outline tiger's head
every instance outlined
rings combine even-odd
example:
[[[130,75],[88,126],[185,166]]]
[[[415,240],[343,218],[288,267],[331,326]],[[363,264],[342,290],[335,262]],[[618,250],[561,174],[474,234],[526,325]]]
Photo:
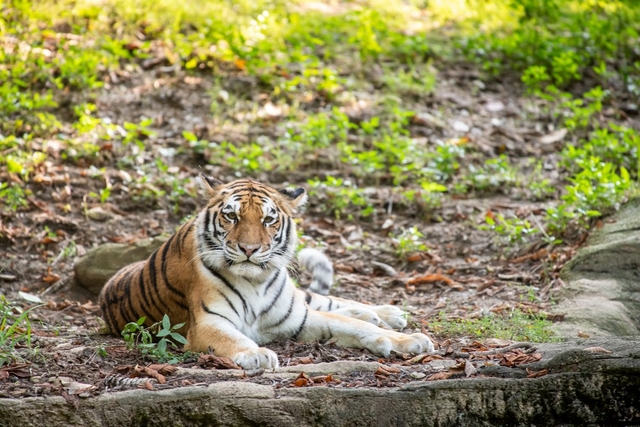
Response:
[[[242,179],[226,184],[205,175],[200,175],[201,185],[210,198],[206,208],[198,215],[197,240],[200,259],[208,266],[220,271],[225,270],[235,275],[251,279],[266,279],[272,271],[288,265],[292,258],[297,244],[296,227],[292,217],[307,200],[304,188],[276,190],[266,185],[250,179]]]

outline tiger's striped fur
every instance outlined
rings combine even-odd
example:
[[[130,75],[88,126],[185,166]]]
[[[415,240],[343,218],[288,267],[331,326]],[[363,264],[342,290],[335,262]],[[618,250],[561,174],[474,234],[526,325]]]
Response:
[[[119,271],[105,286],[100,295],[100,306],[109,329],[116,334],[128,323],[146,315],[148,326],[160,320],[167,313],[173,324],[185,322],[183,329],[192,351],[212,350],[218,355],[229,357],[246,369],[278,367],[276,353],[258,346],[279,338],[292,338],[303,341],[332,340],[342,346],[368,349],[377,354],[387,356],[392,351],[407,353],[432,352],[434,346],[424,334],[403,334],[390,329],[402,329],[406,324],[403,311],[394,306],[370,306],[353,301],[319,294],[328,292],[332,278],[331,264],[323,254],[311,249],[301,251],[301,263],[311,270],[314,279],[310,291],[298,290],[291,280],[287,269],[293,260],[297,241],[296,227],[292,217],[307,200],[304,189],[278,191],[266,185],[247,179],[224,184],[209,177],[201,176],[201,184],[211,198],[206,207],[185,224],[145,261],[132,264]]]

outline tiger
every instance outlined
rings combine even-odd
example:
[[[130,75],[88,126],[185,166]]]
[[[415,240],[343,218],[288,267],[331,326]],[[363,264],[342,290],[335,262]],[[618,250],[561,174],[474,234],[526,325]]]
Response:
[[[252,179],[241,179],[226,183],[200,173],[200,185],[209,200],[205,207],[184,224],[146,260],[131,264],[121,269],[106,284],[99,295],[99,307],[110,333],[117,334],[129,323],[144,317],[146,327],[159,322],[166,313],[173,324],[185,323],[179,331],[187,338],[185,349],[196,352],[208,352],[229,358],[245,370],[278,368],[278,354],[262,346],[275,340],[290,339],[303,342],[330,341],[342,347],[367,349],[377,355],[388,357],[392,351],[411,354],[434,353],[434,346],[429,337],[421,333],[406,334],[399,331],[407,325],[405,312],[397,306],[387,305],[373,306],[347,299],[326,295],[333,282],[333,270],[330,260],[319,250],[308,248],[302,249],[296,259],[297,233],[294,217],[308,200],[304,188],[277,189]],[[312,281],[308,289],[298,289],[288,273],[298,262],[312,272]]]

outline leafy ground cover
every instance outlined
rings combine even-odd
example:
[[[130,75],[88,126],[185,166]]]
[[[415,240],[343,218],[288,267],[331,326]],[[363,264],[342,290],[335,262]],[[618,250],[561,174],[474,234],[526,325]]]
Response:
[[[640,9],[634,2],[565,0],[385,2],[228,1],[42,1],[0,2],[0,287],[4,298],[0,304],[0,366],[28,362],[45,371],[56,347],[34,344],[31,336],[62,336],[73,342],[89,342],[90,361],[104,367],[100,379],[117,363],[147,360],[135,350],[118,347],[101,334],[95,305],[55,285],[71,273],[74,257],[103,242],[126,242],[170,232],[202,202],[193,178],[201,170],[225,180],[248,175],[276,185],[305,185],[312,197],[301,224],[302,244],[323,247],[336,263],[337,281],[334,294],[368,302],[400,304],[411,312],[411,327],[425,330],[441,340],[463,337],[542,341],[554,339],[548,329],[554,297],[563,285],[557,273],[593,227],[638,191],[638,97],[640,89]],[[64,373],[80,361],[55,368]]]

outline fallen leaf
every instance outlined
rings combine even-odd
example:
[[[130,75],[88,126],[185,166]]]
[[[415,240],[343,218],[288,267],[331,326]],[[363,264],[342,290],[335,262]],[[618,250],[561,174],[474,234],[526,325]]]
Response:
[[[409,262],[417,262],[422,260],[423,258],[422,254],[420,253],[415,253],[406,257],[406,261]]]
[[[19,291],[18,293],[20,297],[29,302],[40,304],[44,303],[43,302],[38,296],[28,293]]]
[[[47,283],[52,284],[60,280],[60,276],[56,274],[51,272],[51,267],[47,267],[47,274],[43,277],[43,281]]]
[[[134,378],[143,374],[155,379],[161,384],[166,383],[166,378],[156,370],[149,367],[144,367],[136,365],[133,372],[131,373],[130,377]]]
[[[442,380],[447,379],[452,376],[455,372],[438,372],[427,377],[426,380],[429,381]]]
[[[246,68],[246,61],[238,58],[234,59],[234,65],[240,70],[244,71]]]
[[[527,378],[536,378],[541,377],[548,374],[548,369],[544,369],[539,371],[533,371],[527,368],[526,370],[527,374]]]
[[[66,390],[69,395],[75,395],[90,391],[96,387],[92,385],[76,382],[74,380],[74,382],[63,384],[64,389]]]
[[[297,387],[303,387],[308,386],[312,384],[309,377],[303,372],[302,372],[295,378],[293,384]]]
[[[26,364],[19,364],[0,369],[0,380],[5,379],[12,375],[19,378],[31,378],[31,370],[27,368],[30,365]]]
[[[301,357],[294,360],[298,364],[313,364],[313,358],[309,356],[305,357]]]
[[[390,376],[390,375],[399,373],[402,371],[399,369],[394,367],[383,365],[384,366],[379,366],[377,370],[374,373],[375,376],[379,376],[384,377]]]
[[[477,374],[477,370],[473,364],[468,360],[465,361],[465,366],[464,370],[467,377]]]
[[[544,248],[543,248],[535,252],[534,252],[534,253],[515,258],[511,260],[511,263],[520,263],[531,260],[538,260],[545,257],[549,254],[548,250]]]
[[[410,365],[420,363],[427,357],[427,354],[420,354],[402,363],[404,365]]]
[[[242,368],[230,359],[225,357],[221,357],[209,354],[202,354],[197,361],[197,365],[203,368],[208,369],[236,369],[241,370]]]
[[[577,333],[578,337],[586,339],[590,338],[590,335],[587,334],[581,331],[577,331],[579,332]]]
[[[568,132],[566,128],[562,128],[548,134],[544,136],[539,139],[540,143],[547,145],[554,144],[554,143],[562,141]]]
[[[331,374],[327,375],[322,375],[310,378],[310,380],[314,383],[321,383],[319,384],[333,382],[333,378]]]
[[[148,366],[149,368],[159,372],[161,374],[167,376],[172,374],[176,372],[178,368],[175,366],[168,364],[153,364]]]
[[[429,274],[414,278],[407,281],[407,286],[417,286],[430,283],[437,282],[443,282],[452,288],[461,291],[465,288],[460,284],[449,278],[441,274],[436,273],[434,274]]]
[[[507,366],[511,367],[523,364],[527,364],[532,363],[538,361],[542,358],[542,354],[536,353],[528,354],[519,349],[516,349],[511,352],[503,354],[499,365]]]

